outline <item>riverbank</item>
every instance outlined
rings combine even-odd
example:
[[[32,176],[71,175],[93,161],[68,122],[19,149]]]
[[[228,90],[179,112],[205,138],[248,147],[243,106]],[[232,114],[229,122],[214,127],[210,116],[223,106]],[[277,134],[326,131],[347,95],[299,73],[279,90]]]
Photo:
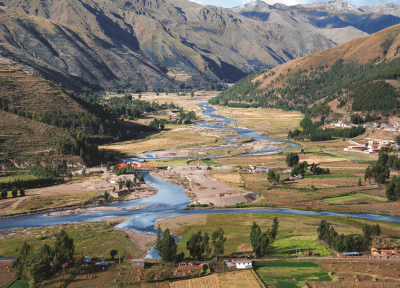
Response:
[[[244,203],[253,202],[259,199],[259,196],[253,192],[244,192],[238,188],[234,188],[223,183],[216,179],[207,177],[208,170],[196,165],[189,165],[185,166],[175,166],[168,170],[161,170],[151,173],[152,176],[173,184],[178,185],[184,188],[184,193],[190,197],[191,203],[195,205],[206,204],[217,207],[224,207],[228,205],[234,205],[238,203]],[[225,167],[229,169],[233,167]]]

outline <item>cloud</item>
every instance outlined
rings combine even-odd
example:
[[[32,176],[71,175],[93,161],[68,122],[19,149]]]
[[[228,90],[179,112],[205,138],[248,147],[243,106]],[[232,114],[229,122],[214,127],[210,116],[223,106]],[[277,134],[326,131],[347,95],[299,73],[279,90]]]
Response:
[[[202,2],[197,0],[188,0],[191,2],[198,3],[196,4],[203,5],[204,6]]]

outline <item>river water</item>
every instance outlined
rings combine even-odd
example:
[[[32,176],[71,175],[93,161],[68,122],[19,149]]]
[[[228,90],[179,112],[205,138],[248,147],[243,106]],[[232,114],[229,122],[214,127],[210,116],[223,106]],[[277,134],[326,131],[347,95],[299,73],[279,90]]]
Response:
[[[3,230],[20,227],[40,227],[50,225],[72,223],[87,221],[95,221],[101,218],[117,216],[122,217],[130,217],[130,219],[118,225],[117,228],[128,229],[138,232],[155,234],[156,230],[153,225],[162,219],[183,215],[196,214],[223,213],[251,213],[255,212],[268,213],[275,213],[322,216],[346,216],[365,219],[392,221],[400,221],[400,217],[378,215],[374,214],[342,214],[327,212],[311,212],[288,209],[231,209],[209,210],[183,210],[190,202],[188,196],[183,193],[183,188],[153,177],[149,175],[145,175],[145,180],[147,184],[160,190],[155,196],[148,198],[114,203],[107,205],[113,207],[121,207],[120,211],[109,211],[91,212],[89,216],[84,213],[57,217],[42,217],[47,213],[22,216],[0,220],[0,230]],[[204,103],[200,104],[204,109],[205,114],[218,119],[219,123],[197,123],[196,125],[206,126],[210,128],[227,129],[224,124],[235,121],[213,113],[215,110]],[[242,136],[250,136],[256,139],[267,139],[273,141],[279,141],[270,139],[265,136],[252,135],[256,131],[245,129],[234,129]],[[135,210],[126,209],[127,208],[147,205],[146,207]],[[155,257],[157,253],[153,250],[149,252],[148,257]],[[258,152],[258,153],[272,151],[267,149]]]

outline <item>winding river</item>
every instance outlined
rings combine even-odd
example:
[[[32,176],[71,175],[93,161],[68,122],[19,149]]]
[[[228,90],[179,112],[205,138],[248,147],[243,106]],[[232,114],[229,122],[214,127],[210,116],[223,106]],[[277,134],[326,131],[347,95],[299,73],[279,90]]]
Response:
[[[346,216],[365,219],[392,221],[400,221],[400,217],[371,214],[342,214],[327,212],[311,212],[288,209],[238,209],[200,210],[183,210],[190,202],[188,196],[183,193],[183,188],[150,176],[146,174],[145,179],[147,184],[160,190],[154,197],[108,204],[112,207],[120,207],[122,210],[114,211],[109,211],[91,212],[90,215],[78,214],[56,217],[42,217],[46,213],[23,216],[0,220],[0,230],[3,230],[20,227],[39,227],[49,225],[72,223],[87,221],[95,221],[101,218],[114,216],[121,217],[130,217],[130,219],[118,225],[117,228],[128,229],[138,232],[155,234],[156,230],[153,226],[156,222],[169,217],[175,217],[180,215],[218,213],[250,213],[254,212],[269,213],[279,213],[304,215],[337,216]],[[224,127],[226,123],[232,122],[235,120],[214,114],[214,109],[205,103],[199,104],[204,110],[204,114],[218,119],[218,122],[207,122],[197,123],[195,124],[212,128],[236,130],[240,136],[250,136],[258,140],[282,141],[270,139],[266,136],[253,135],[256,131],[245,129],[237,129],[229,127]],[[146,207],[135,210],[126,209],[127,208],[147,205]],[[157,254],[153,250],[149,252],[148,257],[153,257]],[[265,149],[254,153],[270,152],[272,150]],[[253,153],[242,154],[242,156],[255,154]],[[297,144],[290,144],[293,146]]]

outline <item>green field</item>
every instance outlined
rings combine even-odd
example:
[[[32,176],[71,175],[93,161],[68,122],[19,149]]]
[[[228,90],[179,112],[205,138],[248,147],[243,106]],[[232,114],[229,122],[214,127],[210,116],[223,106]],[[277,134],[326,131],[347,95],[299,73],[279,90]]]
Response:
[[[308,173],[306,173],[305,176],[307,178],[347,178],[356,177],[360,177],[353,174],[348,173],[344,174],[331,174],[315,175]]]
[[[332,158],[346,158],[344,157],[335,155],[330,153],[322,152],[313,152],[313,154],[320,156],[328,156]]]
[[[16,230],[15,235],[5,237],[1,240],[0,255],[7,257],[16,257],[21,246],[26,242],[33,247],[33,253],[38,253],[43,244],[47,244],[52,247],[54,244],[54,239],[61,229],[65,229],[68,235],[74,239],[75,252],[75,256],[79,256],[83,253],[95,257],[110,257],[109,251],[113,249],[117,250],[120,255],[123,256],[128,254],[140,257],[144,252],[135,246],[126,236],[126,232],[113,229],[113,226],[106,222],[98,221],[100,222],[87,222],[50,226],[39,228],[29,228],[29,234],[23,233],[23,229]],[[94,243],[102,243],[97,245]]]
[[[310,235],[306,236],[298,236],[280,239],[274,241],[270,248],[269,254],[272,255],[291,256],[295,255],[297,248],[301,248],[304,257],[304,253],[309,250],[314,252],[314,256],[327,257],[336,256],[332,252],[327,249],[324,245],[317,241],[317,236]]]
[[[17,180],[17,179],[22,180],[29,180],[37,178],[33,176],[28,173],[19,173],[17,174],[5,176],[0,176],[0,182],[7,182]]]
[[[19,280],[15,281],[9,288],[29,288],[29,285],[27,281]]]
[[[298,262],[295,260],[293,261],[279,261],[257,262],[253,262],[253,266],[256,272],[267,285],[274,284],[278,288],[304,287],[304,284],[308,282],[325,281],[332,281],[332,279],[327,272],[321,269],[317,263],[312,261],[302,261]]]

